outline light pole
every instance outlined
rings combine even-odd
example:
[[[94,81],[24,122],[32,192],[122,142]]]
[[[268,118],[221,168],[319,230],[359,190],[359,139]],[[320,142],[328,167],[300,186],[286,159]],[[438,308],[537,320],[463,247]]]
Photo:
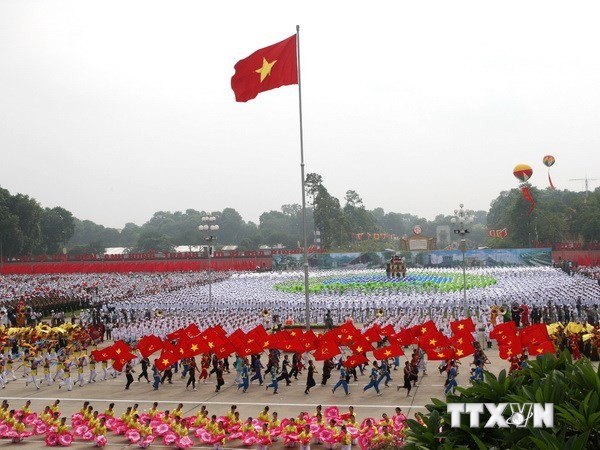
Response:
[[[466,248],[466,239],[465,235],[470,231],[465,227],[474,221],[474,218],[471,211],[464,209],[464,204],[459,205],[460,209],[455,209],[454,212],[455,216],[451,218],[451,223],[458,227],[454,229],[454,234],[460,234],[461,238],[460,243],[460,248],[462,252],[463,285],[464,306],[466,314],[467,302],[467,293],[466,270],[465,256]]]
[[[204,224],[199,225],[198,229],[206,234],[204,238],[208,245],[208,272],[209,294],[208,309],[212,312],[212,270],[211,266],[212,252],[212,241],[216,240],[216,236],[212,234],[219,230],[219,225],[215,224],[216,217],[212,216],[204,216],[200,219]]]

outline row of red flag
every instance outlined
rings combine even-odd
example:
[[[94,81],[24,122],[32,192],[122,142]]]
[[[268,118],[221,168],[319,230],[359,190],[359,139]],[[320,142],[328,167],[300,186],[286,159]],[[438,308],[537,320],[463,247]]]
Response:
[[[312,352],[313,359],[320,361],[335,357],[344,353],[346,367],[354,367],[367,361],[366,353],[372,352],[373,358],[380,360],[405,355],[401,347],[416,344],[425,351],[430,360],[460,359],[475,353],[472,334],[476,328],[471,318],[461,320],[450,322],[452,336],[448,337],[441,332],[432,320],[397,332],[391,324],[384,327],[375,324],[365,330],[358,330],[352,322],[347,322],[323,334],[317,335],[312,330],[304,331],[300,329],[283,330],[270,334],[260,325],[246,333],[239,328],[229,335],[219,325],[202,331],[194,324],[171,333],[162,339],[154,335],[144,336],[136,345],[143,358],[160,352],[155,365],[162,371],[179,360],[213,352],[220,360],[233,354],[244,357],[271,349],[278,349],[285,352]],[[539,354],[554,350],[547,333],[545,325],[531,325],[518,332],[514,322],[506,322],[492,329],[491,337],[498,340],[501,358],[507,359],[511,356],[522,353],[525,346],[531,354]],[[114,360],[113,367],[120,372],[126,363],[136,357],[129,346],[121,340],[111,346],[92,352],[96,361]],[[383,347],[376,346],[386,338],[388,342]],[[341,346],[351,350],[349,355],[342,351]]]

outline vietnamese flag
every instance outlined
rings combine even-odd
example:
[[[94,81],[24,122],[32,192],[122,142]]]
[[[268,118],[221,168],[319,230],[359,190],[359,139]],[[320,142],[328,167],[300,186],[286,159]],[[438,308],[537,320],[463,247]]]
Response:
[[[298,84],[298,70],[296,44],[297,37],[294,35],[273,45],[258,50],[247,57],[237,62],[234,67],[235,73],[231,79],[231,85],[237,102],[245,102],[255,98],[259,93],[288,85]]]
[[[418,337],[423,335],[432,334],[439,331],[435,324],[432,320],[428,320],[422,324],[413,326],[409,330],[413,337]]]
[[[154,335],[149,335],[141,338],[137,345],[137,348],[140,352],[143,357],[148,357],[157,351],[162,350],[163,346],[162,340],[158,337]]]
[[[463,347],[468,344],[472,344],[473,340],[474,342],[473,336],[469,333],[464,332],[462,333],[456,334],[450,337],[449,342],[450,340],[450,345],[454,346],[455,347]]]
[[[471,340],[467,340],[469,341],[465,341],[460,344],[454,345],[454,353],[456,357],[456,358],[460,359],[471,355],[475,353],[475,349],[473,345]]]
[[[378,360],[382,360],[399,356],[404,355],[403,350],[397,345],[388,345],[390,346],[383,347],[378,349],[373,352],[373,356]]]
[[[375,350],[375,347],[368,341],[363,337],[357,339],[356,342],[349,346],[349,347],[352,351],[354,354],[358,354]]]
[[[555,354],[556,350],[552,342],[548,340],[537,344],[528,345],[528,351],[531,356],[540,356],[547,353]]]
[[[345,345],[354,342],[361,334],[359,330],[355,328],[355,326],[351,322],[347,322],[339,326],[333,330],[336,335],[338,343],[341,343]]]
[[[471,333],[475,331],[475,325],[473,322],[472,318],[467,318],[462,320],[450,322],[450,328],[454,334],[458,334],[463,332],[467,332]]]
[[[428,333],[423,335],[418,338],[418,345],[423,349],[435,349],[450,346],[450,342],[448,338],[439,331]]]
[[[372,344],[374,344],[382,340],[378,330],[379,329],[373,326],[363,331],[362,336],[366,341]]]
[[[173,352],[167,351],[163,349],[160,355],[155,364],[158,370],[162,371],[168,368],[180,359]]]
[[[501,359],[507,360],[514,356],[521,355],[523,351],[523,348],[521,343],[521,339],[517,336],[504,341],[499,347],[499,355]]]
[[[366,363],[368,361],[367,357],[361,354],[354,354],[356,355],[352,355],[345,360],[343,364],[344,366],[349,368],[358,366],[358,365]]]
[[[446,360],[453,359],[454,357],[454,353],[453,349],[449,348],[445,348],[447,349],[436,350],[438,351],[430,350],[426,350],[427,355],[429,360]]]

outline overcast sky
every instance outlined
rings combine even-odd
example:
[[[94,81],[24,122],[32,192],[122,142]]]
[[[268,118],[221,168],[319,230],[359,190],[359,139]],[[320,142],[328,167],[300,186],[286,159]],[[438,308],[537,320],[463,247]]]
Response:
[[[247,220],[257,221],[262,212],[301,201],[298,86],[289,86],[263,93],[247,103],[236,103],[229,84],[235,63],[256,50],[291,36],[299,23],[306,171],[320,173],[329,192],[342,200],[347,189],[357,190],[367,208],[416,214],[431,219],[438,213],[451,213],[461,201],[470,209],[487,209],[500,192],[519,185],[511,172],[517,163],[529,163],[535,171],[531,183],[542,188],[549,186],[543,156],[550,153],[557,158],[551,172],[556,187],[582,191],[585,184],[572,178],[600,178],[600,5],[596,2],[508,1],[246,1],[54,1],[0,0],[0,187],[36,198],[43,206],[64,206],[77,217],[120,229],[126,222],[145,223],[155,211],[218,210],[232,206]],[[593,190],[600,181],[590,181]]]

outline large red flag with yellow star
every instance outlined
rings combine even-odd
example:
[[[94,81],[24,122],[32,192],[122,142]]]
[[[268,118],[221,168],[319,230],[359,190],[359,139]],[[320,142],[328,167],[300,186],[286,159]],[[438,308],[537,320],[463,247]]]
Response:
[[[259,93],[287,85],[298,84],[298,76],[296,44],[296,34],[278,43],[258,50],[246,58],[239,61],[234,65],[235,73],[231,80],[231,86],[238,102],[245,102],[255,98]]]

